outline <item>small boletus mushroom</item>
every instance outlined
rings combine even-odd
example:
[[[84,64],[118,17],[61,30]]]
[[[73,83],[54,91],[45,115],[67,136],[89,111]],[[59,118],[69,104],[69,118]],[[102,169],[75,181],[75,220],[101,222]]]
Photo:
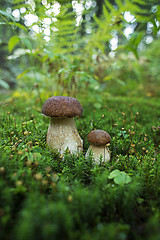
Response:
[[[83,111],[83,109],[81,105],[78,100],[72,97],[60,96],[53,96],[55,97],[51,97],[46,100],[42,107],[42,114],[51,118],[47,133],[47,143],[51,148],[56,149],[62,154],[67,149],[67,147],[70,152],[71,153],[75,153],[79,152],[83,150],[83,141],[80,137],[76,127],[75,122],[73,117],[80,116],[82,115]]]
[[[88,157],[90,152],[92,152],[93,156],[93,159],[95,163],[100,163],[100,160],[102,160],[102,162],[108,162],[110,159],[110,153],[108,148],[107,145],[108,144],[111,142],[111,138],[109,134],[106,131],[102,130],[93,130],[88,134],[87,139],[90,144],[90,145],[87,151],[86,156],[87,157]]]

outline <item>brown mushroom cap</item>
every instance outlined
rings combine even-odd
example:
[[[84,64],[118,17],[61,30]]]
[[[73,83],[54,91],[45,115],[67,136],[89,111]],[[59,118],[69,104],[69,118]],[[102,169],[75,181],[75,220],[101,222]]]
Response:
[[[111,142],[111,138],[109,134],[105,131],[101,130],[94,130],[89,133],[87,138],[88,142],[89,142],[94,145],[101,146],[106,145],[106,144]]]
[[[80,115],[82,115],[83,111],[83,109],[81,105],[78,100],[72,97],[60,96],[53,96],[55,97],[51,97],[46,100],[42,107],[42,111],[41,111],[45,116],[54,117],[62,117],[60,118],[74,117]]]

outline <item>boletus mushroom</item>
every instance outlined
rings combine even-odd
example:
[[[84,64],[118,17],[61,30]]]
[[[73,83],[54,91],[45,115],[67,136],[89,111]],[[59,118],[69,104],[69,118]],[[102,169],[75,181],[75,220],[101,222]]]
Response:
[[[81,105],[78,100],[72,97],[60,96],[53,96],[55,97],[51,97],[46,100],[42,107],[42,114],[51,118],[47,133],[47,143],[51,148],[56,149],[62,154],[63,154],[68,147],[69,152],[72,153],[77,153],[83,150],[83,141],[80,137],[75,124],[74,117],[79,116],[81,116],[83,112],[83,109]]]
[[[110,159],[110,153],[108,148],[107,145],[108,144],[111,142],[111,138],[109,134],[106,131],[102,130],[93,130],[88,134],[87,139],[90,144],[90,145],[87,151],[86,156],[87,157],[88,157],[90,152],[92,152],[93,159],[95,163],[100,163],[100,161],[104,162],[108,162]]]

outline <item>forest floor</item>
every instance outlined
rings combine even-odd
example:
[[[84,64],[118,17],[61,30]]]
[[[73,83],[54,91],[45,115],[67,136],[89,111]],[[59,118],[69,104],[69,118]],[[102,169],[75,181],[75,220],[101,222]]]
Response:
[[[40,101],[25,100],[20,97],[1,97],[0,126],[1,137],[0,142],[0,207],[0,238],[4,240],[15,239],[59,239],[104,240],[109,239],[113,240],[138,239],[159,239],[160,231],[160,119],[160,100],[155,98],[138,98],[132,99],[124,97],[109,97],[104,99],[101,106],[96,107],[82,99],[82,103],[84,111],[83,116],[75,119],[78,131],[83,141],[83,153],[72,155],[67,150],[63,156],[56,151],[49,148],[46,143],[46,135],[50,119],[41,115],[41,105]],[[85,154],[89,146],[87,135],[92,129],[102,129],[109,133],[112,139],[109,149],[111,153],[111,161],[104,163],[94,164],[92,154],[86,159]]]

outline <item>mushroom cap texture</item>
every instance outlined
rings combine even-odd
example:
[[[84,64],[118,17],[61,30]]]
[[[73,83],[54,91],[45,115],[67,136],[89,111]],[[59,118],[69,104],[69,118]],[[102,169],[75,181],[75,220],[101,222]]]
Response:
[[[94,145],[99,146],[101,146],[106,145],[106,144],[111,142],[111,138],[109,134],[106,131],[102,130],[94,130],[89,133],[87,138],[88,142],[89,142]]]
[[[73,117],[77,116],[82,115],[83,111],[83,109],[81,105],[78,100],[72,97],[60,96],[53,96],[55,97],[51,97],[46,100],[42,107],[42,111],[41,111],[45,116],[54,117],[60,117],[62,118]]]

